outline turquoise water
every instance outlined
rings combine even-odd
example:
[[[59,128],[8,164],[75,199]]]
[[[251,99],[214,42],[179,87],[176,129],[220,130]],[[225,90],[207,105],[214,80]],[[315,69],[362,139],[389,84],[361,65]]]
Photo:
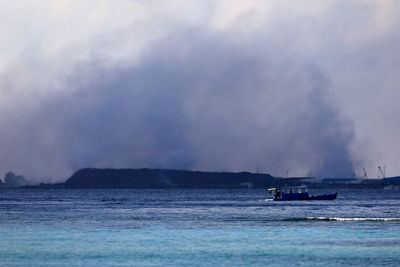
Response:
[[[133,266],[227,266],[306,265],[321,266],[380,265],[395,266],[400,264],[400,192],[395,190],[339,190],[339,199],[335,201],[297,202],[278,202],[264,201],[267,192],[260,190],[47,190],[2,190],[0,200],[0,257],[2,265],[17,266],[35,265],[62,266],[80,265],[85,266]]]

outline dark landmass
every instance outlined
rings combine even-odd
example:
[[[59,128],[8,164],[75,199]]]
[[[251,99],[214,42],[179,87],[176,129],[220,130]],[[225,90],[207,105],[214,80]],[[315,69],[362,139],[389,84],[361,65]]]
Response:
[[[158,188],[263,188],[278,183],[281,180],[268,174],[255,174],[247,172],[234,173],[228,172],[208,172],[161,169],[146,169],[82,169],[73,174],[65,183],[65,188]]]
[[[337,178],[321,179],[317,179],[310,177],[304,177],[288,178],[274,177],[268,174],[263,174],[244,172],[232,173],[234,172],[210,172],[179,170],[161,169],[101,169],[87,168],[76,171],[65,183],[51,184],[42,184],[34,186],[23,186],[19,188],[31,188],[52,189],[56,188],[75,189],[119,189],[123,188],[140,189],[213,189],[266,188],[273,187],[286,186],[307,185],[312,188],[328,188],[332,187],[339,188],[375,188],[400,189],[400,176],[382,179]]]

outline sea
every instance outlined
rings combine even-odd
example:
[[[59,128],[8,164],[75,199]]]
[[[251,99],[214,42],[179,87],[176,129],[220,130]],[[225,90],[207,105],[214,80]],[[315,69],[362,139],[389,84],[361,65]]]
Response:
[[[268,190],[207,190],[177,189],[153,190],[113,189],[108,190],[20,189],[0,190],[0,266],[298,266],[400,266],[400,190],[350,189],[329,189],[309,190],[311,194],[338,193],[338,199],[333,201],[303,201],[279,202],[269,201]]]

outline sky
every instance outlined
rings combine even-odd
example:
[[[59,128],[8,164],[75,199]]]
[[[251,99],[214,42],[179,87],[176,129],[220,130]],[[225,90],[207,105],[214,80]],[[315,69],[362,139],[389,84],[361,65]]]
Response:
[[[352,173],[362,177],[364,167],[369,178],[378,176],[378,165],[386,166],[386,176],[400,176],[399,152],[400,114],[400,2],[395,0],[306,0],[302,1],[276,0],[263,1],[251,0],[192,1],[92,0],[24,0],[12,1],[0,0],[0,129],[0,175],[12,171],[34,181],[56,182],[65,180],[76,170],[86,167],[107,168],[169,168],[211,171],[257,171],[279,176],[351,177]]]

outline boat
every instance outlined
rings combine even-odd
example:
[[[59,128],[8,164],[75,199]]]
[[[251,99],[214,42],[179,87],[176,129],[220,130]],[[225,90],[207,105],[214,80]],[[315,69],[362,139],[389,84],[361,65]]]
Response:
[[[283,201],[304,200],[332,200],[336,199],[337,195],[337,192],[332,194],[328,194],[312,196],[309,195],[307,186],[297,186],[293,187],[271,188],[268,189],[269,193],[273,196],[272,200],[277,201]]]

